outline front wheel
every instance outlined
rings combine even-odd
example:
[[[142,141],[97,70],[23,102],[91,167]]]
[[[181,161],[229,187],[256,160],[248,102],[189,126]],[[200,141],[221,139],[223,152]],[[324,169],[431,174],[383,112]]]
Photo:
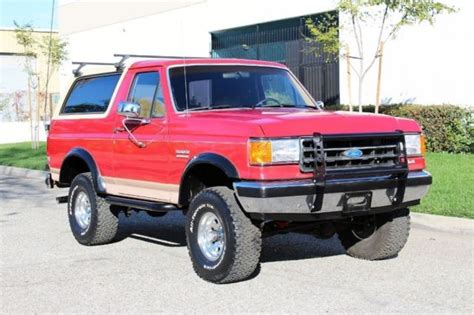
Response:
[[[339,238],[348,255],[358,258],[369,260],[380,260],[395,257],[399,253],[406,243],[408,238],[410,227],[410,218],[408,209],[400,209],[388,213],[356,218],[348,225],[344,228],[338,231]]]
[[[233,191],[226,187],[215,187],[204,189],[191,202],[187,215],[186,233],[188,250],[196,273],[204,280],[216,283],[225,283],[234,282],[246,279],[252,275],[259,266],[261,246],[261,232],[243,213],[236,201]]]

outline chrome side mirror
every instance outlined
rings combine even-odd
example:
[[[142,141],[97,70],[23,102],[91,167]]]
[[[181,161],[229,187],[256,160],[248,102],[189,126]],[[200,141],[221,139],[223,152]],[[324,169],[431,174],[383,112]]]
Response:
[[[125,102],[127,101],[119,103],[118,112],[119,115],[131,118],[140,118],[141,108],[140,104],[135,103],[131,102]]]
[[[316,106],[322,109],[324,108],[324,102],[322,101],[316,101]]]

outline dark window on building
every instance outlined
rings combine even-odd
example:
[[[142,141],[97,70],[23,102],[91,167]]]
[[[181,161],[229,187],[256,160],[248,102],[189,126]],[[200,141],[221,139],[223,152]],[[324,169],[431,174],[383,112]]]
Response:
[[[113,93],[121,74],[111,74],[109,75],[104,75],[93,77],[89,77],[76,81],[68,97],[62,112],[67,114],[80,113],[102,113],[106,111],[109,105]]]
[[[162,117],[164,114],[164,106],[163,95],[160,80],[159,72],[146,72],[144,73],[140,73],[135,76],[129,99],[132,102],[140,104],[141,108],[141,117],[150,117],[151,114],[154,117]]]
[[[325,55],[325,54],[316,55],[310,51],[316,51],[320,48],[305,40],[305,36],[309,35],[305,23],[306,19],[310,17],[317,23],[319,19],[323,19],[327,13],[337,17],[337,11],[323,13],[258,24],[212,32],[212,57],[219,58],[237,58],[272,61],[283,63],[292,71],[311,94],[315,100],[321,100],[330,105],[339,103],[340,92],[339,87],[339,58]]]

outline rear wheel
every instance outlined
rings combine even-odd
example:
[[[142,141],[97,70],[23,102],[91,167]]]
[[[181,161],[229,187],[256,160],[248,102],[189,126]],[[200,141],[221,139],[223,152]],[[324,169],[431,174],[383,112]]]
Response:
[[[243,213],[236,201],[233,191],[226,187],[214,187],[202,190],[191,202],[187,215],[186,233],[188,250],[196,273],[204,280],[216,283],[225,283],[234,282],[246,279],[252,275],[259,266],[261,246],[261,232]]]
[[[105,244],[111,242],[116,236],[118,228],[118,215],[112,211],[110,205],[101,197],[97,195],[94,189],[92,175],[89,173],[83,173],[75,177],[71,184],[68,201],[68,213],[71,230],[74,236],[78,242],[84,245],[92,245]]]
[[[379,215],[354,218],[350,225],[346,226],[338,232],[339,238],[348,255],[358,258],[369,260],[377,260],[395,257],[399,253],[406,243],[408,238],[410,226],[409,209],[400,209],[389,213],[379,214]]]

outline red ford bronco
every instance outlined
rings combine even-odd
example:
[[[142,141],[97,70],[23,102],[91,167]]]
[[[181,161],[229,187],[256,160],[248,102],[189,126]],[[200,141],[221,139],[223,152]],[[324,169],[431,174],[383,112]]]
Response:
[[[177,209],[186,215],[186,233],[188,250],[196,273],[205,280],[217,283],[235,282],[250,277],[259,265],[262,236],[289,231],[309,233],[319,238],[329,238],[337,233],[348,255],[369,260],[377,260],[396,256],[406,243],[409,231],[409,207],[418,204],[432,182],[430,174],[425,171],[424,140],[419,124],[412,120],[381,115],[325,111],[319,102],[315,102],[291,72],[283,64],[251,60],[225,59],[174,59],[140,60],[127,66],[121,61],[112,72],[89,75],[79,73],[50,125],[47,149],[50,172],[46,181],[50,187],[69,187],[69,196],[59,197],[58,201],[67,203],[70,227],[79,244],[94,245],[112,242],[116,236],[119,212],[144,211],[155,217]]]

